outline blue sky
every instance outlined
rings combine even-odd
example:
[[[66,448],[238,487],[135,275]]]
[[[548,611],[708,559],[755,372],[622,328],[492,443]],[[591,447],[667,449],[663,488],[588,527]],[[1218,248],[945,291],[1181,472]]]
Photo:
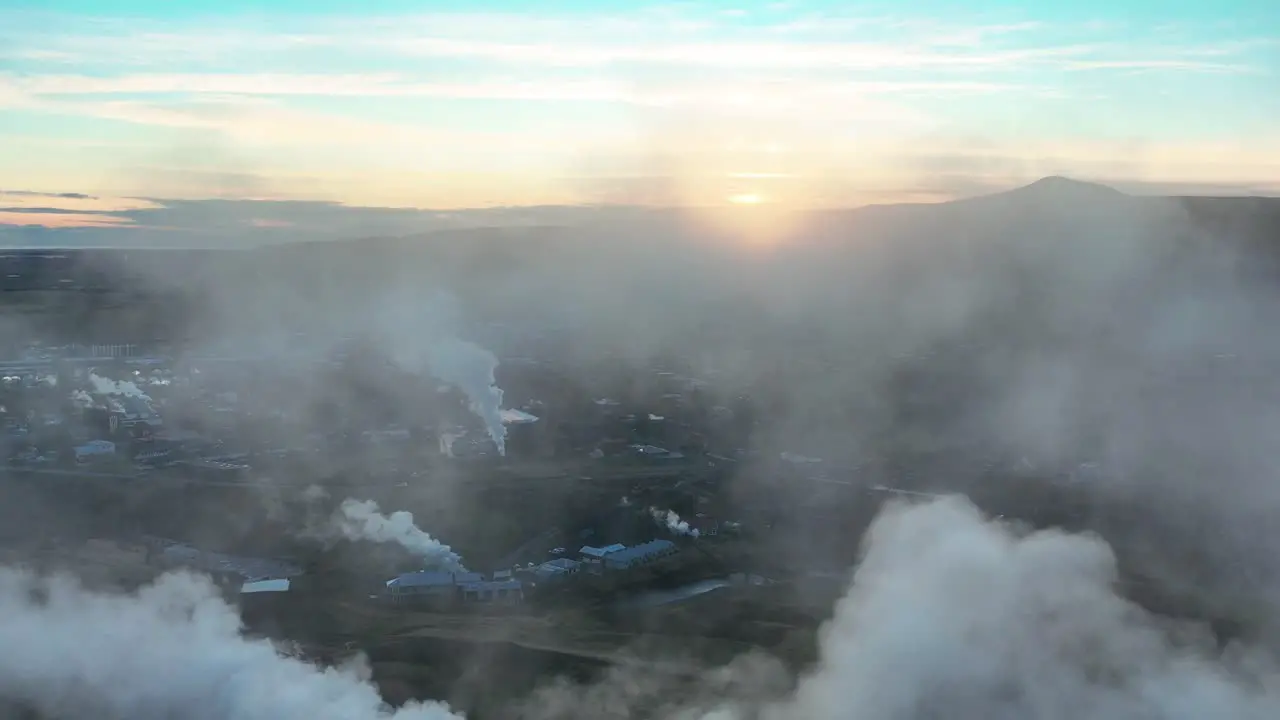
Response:
[[[249,2],[245,0],[57,0],[27,3],[0,2],[0,190],[146,197],[315,199],[374,206],[446,208],[581,202],[706,203],[746,200],[789,206],[846,205],[897,199],[942,199],[1059,173],[1148,188],[1200,188],[1224,192],[1280,192],[1280,2],[1199,2],[772,2],[639,4],[614,0],[585,2]]]

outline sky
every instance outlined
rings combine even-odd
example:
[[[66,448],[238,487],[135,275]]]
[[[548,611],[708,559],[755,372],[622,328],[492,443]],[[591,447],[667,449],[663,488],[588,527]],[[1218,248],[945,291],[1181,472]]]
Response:
[[[337,3],[330,0],[41,0],[0,2],[0,225],[108,225],[129,220],[106,211],[139,209],[141,201],[121,198],[304,200],[373,207],[452,209],[555,204],[772,204],[789,207],[849,207],[873,202],[940,200],[1003,188],[1056,173],[1144,191],[1280,194],[1280,4],[1270,0],[1097,0],[858,2],[643,3],[600,0]]]

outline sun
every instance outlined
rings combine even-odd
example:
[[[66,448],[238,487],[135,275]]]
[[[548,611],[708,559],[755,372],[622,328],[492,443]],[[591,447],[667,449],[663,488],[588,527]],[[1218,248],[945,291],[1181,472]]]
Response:
[[[764,201],[760,195],[751,193],[733,195],[728,198],[729,202],[739,205],[757,205]]]

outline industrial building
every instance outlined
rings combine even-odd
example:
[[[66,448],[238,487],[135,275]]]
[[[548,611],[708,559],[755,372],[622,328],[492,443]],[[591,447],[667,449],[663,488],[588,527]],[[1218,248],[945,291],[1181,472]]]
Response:
[[[459,583],[458,587],[461,593],[461,598],[464,602],[473,603],[508,605],[518,604],[523,601],[523,585],[519,580],[511,579]]]
[[[469,583],[482,581],[484,577],[480,573],[432,571],[417,571],[403,574],[386,582],[387,593],[393,602],[415,602],[452,601],[456,596],[458,583]]]
[[[537,583],[552,583],[565,580],[581,571],[583,563],[568,558],[557,558],[537,566],[531,571]]]
[[[471,602],[483,604],[516,604],[523,601],[523,584],[518,580],[512,579],[509,572],[487,580],[481,573],[467,572],[419,571],[401,575],[386,582],[387,594],[393,603],[423,603],[440,607],[462,602]]]
[[[91,440],[73,448],[75,460],[80,463],[87,462],[94,457],[113,456],[116,454],[116,447],[115,443],[105,440]]]
[[[676,553],[679,549],[671,541],[663,539],[655,539],[639,545],[628,547],[621,544],[615,544],[603,547],[585,546],[579,550],[583,565],[591,572],[597,573],[603,570],[623,570],[653,562]]]
[[[663,539],[656,539],[645,543],[608,554],[603,559],[604,569],[613,570],[624,570],[653,562],[665,557],[675,554],[678,550],[673,542]]]
[[[607,555],[624,550],[627,546],[620,544],[613,544],[603,547],[583,546],[579,552],[585,562],[589,562],[602,560]]]
[[[302,569],[288,562],[270,559],[237,556],[207,551],[172,541],[156,538],[146,540],[149,557],[165,567],[183,567],[210,574],[223,585],[235,578],[240,581],[242,591],[245,583],[271,579],[277,580],[302,575]]]

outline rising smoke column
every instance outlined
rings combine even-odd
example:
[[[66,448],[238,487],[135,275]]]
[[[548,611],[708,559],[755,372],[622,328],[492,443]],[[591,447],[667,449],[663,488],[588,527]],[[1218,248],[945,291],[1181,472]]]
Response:
[[[381,514],[375,501],[361,501],[348,498],[342,502],[334,519],[336,529],[345,537],[351,540],[364,540],[380,543],[394,543],[423,558],[426,566],[454,572],[465,570],[460,556],[416,526],[412,514],[405,511],[397,511],[387,515]]]
[[[447,292],[431,292],[424,295],[416,288],[405,287],[390,290],[390,301],[381,306],[375,316],[381,325],[379,336],[398,366],[413,372],[426,371],[439,381],[455,386],[467,396],[471,411],[481,419],[500,454],[505,455],[506,430],[501,415],[503,392],[496,384],[495,372],[499,362],[494,353],[479,345],[459,337],[461,311],[457,299]]]
[[[433,376],[460,389],[467,395],[471,411],[482,420],[500,455],[505,455],[506,428],[501,415],[503,392],[496,384],[495,372],[499,362],[492,352],[476,344],[453,337],[444,337],[431,343],[427,351],[427,363]]]
[[[242,638],[239,619],[207,579],[183,573],[167,575],[130,596],[89,592],[69,577],[42,579],[24,571],[0,567],[0,705],[8,701],[33,710],[46,719],[100,718],[104,720],[368,720],[441,720],[461,718],[441,703],[412,703],[394,712],[382,702],[375,687],[353,667],[322,670],[303,661],[282,656],[268,641]]]
[[[1252,720],[1280,717],[1280,668],[1260,653],[1236,646],[1215,657],[1211,642],[1175,644],[1153,617],[1116,594],[1117,564],[1110,547],[1098,537],[1042,531],[1024,535],[1003,524],[986,521],[970,503],[955,496],[915,505],[892,503],[869,530],[864,560],[820,639],[820,664],[786,700],[760,708],[722,707],[703,719],[730,720],[908,720],[945,717],[949,720],[1065,720],[1072,717],[1100,720],[1196,720],[1207,717]]]
[[[672,510],[662,510],[655,507],[651,507],[649,512],[657,523],[664,526],[671,532],[678,535],[685,535],[696,538],[701,534],[696,528],[692,528],[687,521],[681,519],[679,515]]]

